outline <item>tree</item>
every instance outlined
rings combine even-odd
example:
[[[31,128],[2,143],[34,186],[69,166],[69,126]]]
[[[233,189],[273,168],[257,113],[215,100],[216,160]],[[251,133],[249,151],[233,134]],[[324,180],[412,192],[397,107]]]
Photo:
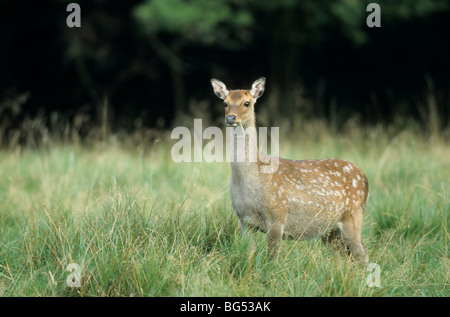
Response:
[[[157,55],[169,68],[171,73],[175,107],[175,112],[182,112],[185,98],[184,93],[184,81],[183,77],[189,69],[189,63],[183,59],[183,49],[188,45],[217,46],[229,49],[236,49],[251,41],[251,34],[247,29],[253,22],[252,16],[247,7],[240,7],[238,11],[233,0],[220,1],[200,0],[185,1],[181,0],[147,0],[135,8],[133,13],[138,22],[142,27],[143,35],[149,38],[151,47]]]

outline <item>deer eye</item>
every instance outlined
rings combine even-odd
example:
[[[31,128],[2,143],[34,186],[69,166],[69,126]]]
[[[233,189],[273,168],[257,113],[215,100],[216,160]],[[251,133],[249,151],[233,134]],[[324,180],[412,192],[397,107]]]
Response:
[[[227,103],[225,102],[223,103],[225,107],[227,107]]]
[[[250,101],[249,103],[248,101],[244,103],[244,106],[249,107],[250,103]]]

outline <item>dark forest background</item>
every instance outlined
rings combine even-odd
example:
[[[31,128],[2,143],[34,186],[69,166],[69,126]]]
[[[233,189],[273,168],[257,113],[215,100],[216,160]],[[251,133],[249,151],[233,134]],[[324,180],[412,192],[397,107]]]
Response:
[[[254,79],[263,76],[267,77],[267,91],[277,106],[278,115],[288,118],[298,114],[308,118],[325,118],[343,122],[351,115],[368,124],[393,121],[396,117],[410,117],[424,122],[431,114],[440,130],[448,128],[450,113],[450,2],[442,0],[402,0],[376,1],[381,7],[381,28],[368,28],[366,6],[373,1],[351,0],[279,0],[189,0],[76,1],[81,7],[81,28],[69,28],[66,24],[68,1],[53,0],[41,1],[1,0],[0,5],[0,115],[1,137],[8,138],[8,131],[28,120],[38,117],[48,126],[64,120],[78,127],[108,123],[108,128],[115,132],[119,129],[130,130],[141,127],[164,129],[171,127],[176,116],[188,112],[191,101],[208,100],[212,110],[220,114],[222,110],[212,92],[209,81],[211,77],[219,78],[232,88],[249,88]],[[303,104],[298,99],[311,101]]]

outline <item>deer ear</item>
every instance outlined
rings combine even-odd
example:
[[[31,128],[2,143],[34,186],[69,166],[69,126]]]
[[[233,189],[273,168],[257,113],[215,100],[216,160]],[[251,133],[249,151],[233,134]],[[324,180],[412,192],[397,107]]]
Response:
[[[261,97],[264,92],[265,88],[265,81],[266,81],[265,77],[262,77],[258,79],[252,84],[252,87],[250,91],[250,93],[254,99],[259,99],[257,98]]]
[[[223,100],[225,100],[229,92],[227,89],[225,84],[219,80],[215,79],[211,79],[211,83],[215,94],[216,94],[216,96]]]

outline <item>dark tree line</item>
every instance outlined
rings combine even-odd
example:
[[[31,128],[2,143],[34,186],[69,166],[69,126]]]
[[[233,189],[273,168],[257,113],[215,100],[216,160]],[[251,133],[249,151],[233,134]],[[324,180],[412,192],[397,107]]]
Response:
[[[18,1],[8,0],[0,2],[0,116],[18,120],[41,113],[49,114],[57,112],[70,119],[79,113],[85,113],[95,122],[108,119],[114,128],[134,128],[134,118],[141,118],[141,123],[147,126],[169,127],[175,116],[186,111],[189,100],[213,99],[208,80],[215,76],[237,88],[245,88],[258,76],[268,77],[268,87],[275,91],[280,114],[287,116],[300,112],[307,116],[346,116],[355,112],[368,122],[387,121],[397,115],[412,116],[420,119],[432,103],[442,126],[449,125],[450,109],[450,52],[449,48],[450,6],[447,1],[429,0],[378,1],[381,8],[381,28],[368,28],[366,22],[368,1],[285,0],[281,1],[257,0],[234,1],[186,0],[77,1],[81,8],[82,28],[69,28],[66,24],[68,1],[57,0],[37,1]],[[313,100],[310,107],[297,108],[299,91],[302,97]]]

